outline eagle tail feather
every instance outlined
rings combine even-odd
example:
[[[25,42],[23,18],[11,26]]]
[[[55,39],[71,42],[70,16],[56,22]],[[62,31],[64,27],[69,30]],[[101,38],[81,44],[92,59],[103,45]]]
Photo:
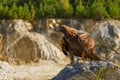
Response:
[[[98,56],[99,55],[93,54],[90,59],[92,60],[101,61],[103,60]]]

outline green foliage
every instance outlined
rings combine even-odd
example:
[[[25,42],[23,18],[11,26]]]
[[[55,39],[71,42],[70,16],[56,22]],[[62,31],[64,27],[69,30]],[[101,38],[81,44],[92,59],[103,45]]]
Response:
[[[90,8],[90,17],[92,18],[99,19],[103,19],[107,17],[108,19],[109,16],[104,6],[104,2],[101,0],[94,0],[94,1]]]
[[[69,0],[69,3],[72,5],[73,9],[73,16],[76,16],[76,8],[79,3],[80,6],[79,2],[81,1],[82,2],[81,0]]]
[[[61,7],[63,8],[62,11],[63,14],[60,15],[63,15],[65,18],[68,17],[72,16],[73,12],[73,9],[71,4],[70,6],[69,0],[62,0],[61,2],[62,6]]]
[[[118,0],[113,0],[115,1],[111,0],[107,0],[106,7],[108,12],[111,17],[111,18],[116,19],[120,19],[120,1]]]
[[[0,18],[3,18],[3,14],[4,10],[3,12],[4,8],[3,6],[0,2],[0,15],[1,17]]]
[[[24,4],[23,11],[24,15],[24,19],[32,20],[31,19],[31,14],[29,8],[30,7],[26,4]]]
[[[10,18],[9,15],[10,11],[8,10],[10,10],[8,6],[6,5],[3,10],[3,18],[6,18],[4,19],[9,18]]]
[[[23,17],[24,15],[23,8],[24,7],[20,6],[18,8],[18,17],[23,18],[25,17]]]
[[[40,16],[38,17],[43,18],[47,18],[54,17],[56,13],[55,5],[55,1],[53,0],[44,0],[43,2],[39,4],[39,7],[38,12]]]
[[[9,17],[12,18],[13,18],[17,19],[18,15],[17,17],[17,6],[15,2],[14,2],[11,8],[8,13],[9,13]]]
[[[82,18],[86,17],[87,13],[87,9],[86,8],[83,4],[82,0],[80,0],[79,4],[76,8],[76,15],[77,17]]]
[[[31,20],[33,20],[35,17],[35,13],[36,13],[35,9],[33,5],[30,6]]]
[[[99,69],[96,79],[97,80],[101,80],[101,75],[103,74],[104,68],[100,68],[102,69]]]
[[[55,6],[56,10],[56,14],[55,17],[57,18],[61,18],[65,16],[63,14],[62,16],[64,9],[62,3],[60,5],[60,2],[56,2],[55,4],[57,4]]]
[[[30,21],[35,19],[48,18],[85,18],[102,19],[108,18],[115,19],[120,19],[120,0],[0,0],[0,19],[20,19],[18,18],[25,19],[30,20]]]

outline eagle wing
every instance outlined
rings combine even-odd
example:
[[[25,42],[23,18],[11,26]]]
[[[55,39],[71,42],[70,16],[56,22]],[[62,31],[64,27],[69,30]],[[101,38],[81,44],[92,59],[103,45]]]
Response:
[[[80,46],[83,50],[85,53],[84,52],[85,57],[91,58],[89,59],[92,60],[101,60],[96,53],[95,44],[93,39],[92,36],[87,33],[82,33],[84,34],[80,34],[78,38],[78,42]]]
[[[66,37],[62,37],[61,42],[62,52],[63,50],[64,55],[68,56],[69,55],[68,52],[68,44],[65,38]]]
[[[84,33],[80,35],[79,34],[79,39],[78,37],[79,43],[82,47],[83,48],[86,50],[89,50],[95,46],[94,42],[92,38],[89,34],[85,33]]]

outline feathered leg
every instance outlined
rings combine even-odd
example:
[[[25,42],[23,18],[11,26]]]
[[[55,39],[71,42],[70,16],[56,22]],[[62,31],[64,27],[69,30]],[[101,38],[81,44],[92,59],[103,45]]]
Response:
[[[74,53],[71,49],[69,52],[69,54],[71,62],[70,64],[74,63]]]
[[[96,54],[96,51],[94,47],[93,49],[91,49],[90,53],[91,51],[90,55],[90,59],[92,60],[101,61],[103,60]]]
[[[85,52],[83,50],[82,55],[82,61],[85,61]]]

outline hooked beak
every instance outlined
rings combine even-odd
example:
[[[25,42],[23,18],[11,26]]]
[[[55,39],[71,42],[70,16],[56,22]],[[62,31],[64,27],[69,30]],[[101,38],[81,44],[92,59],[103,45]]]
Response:
[[[50,29],[54,30],[54,27],[51,23],[50,25]]]
[[[49,24],[51,30],[58,31],[59,31],[58,26],[59,28],[59,24],[54,20],[53,19],[51,24]]]
[[[54,25],[50,24],[49,26],[51,27],[49,28],[55,31],[57,31],[57,26],[58,28],[59,24],[52,24]]]

